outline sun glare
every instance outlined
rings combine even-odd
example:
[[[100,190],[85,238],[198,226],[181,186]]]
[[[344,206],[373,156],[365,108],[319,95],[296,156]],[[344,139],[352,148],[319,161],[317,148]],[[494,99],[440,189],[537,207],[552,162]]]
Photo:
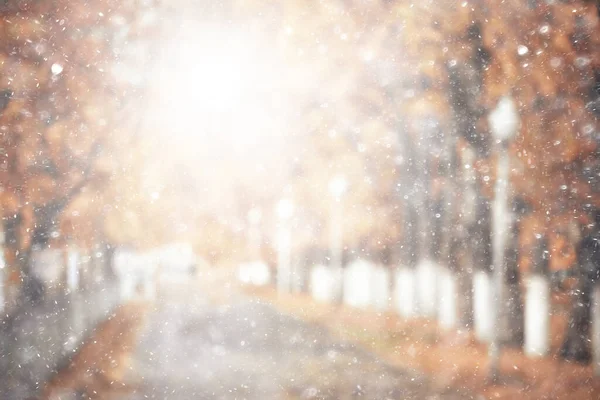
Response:
[[[232,29],[227,31],[224,27],[183,25],[178,33],[169,39],[156,66],[155,92],[151,114],[151,118],[159,118],[158,125],[172,134],[204,138],[217,135],[228,137],[235,141],[248,139],[248,135],[264,134],[270,123],[266,121],[257,120],[257,116],[273,117],[260,111],[269,108],[276,93],[278,75],[274,57],[264,51],[259,40],[250,34]],[[245,138],[238,137],[242,132]]]

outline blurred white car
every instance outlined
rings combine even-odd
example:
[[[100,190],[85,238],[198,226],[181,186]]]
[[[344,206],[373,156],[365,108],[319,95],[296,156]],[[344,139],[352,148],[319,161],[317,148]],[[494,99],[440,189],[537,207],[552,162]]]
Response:
[[[147,299],[155,298],[156,284],[155,279],[158,265],[150,254],[126,249],[120,249],[114,252],[113,261],[113,265],[114,271],[119,280],[121,298],[128,299],[141,296]]]
[[[238,269],[238,278],[242,283],[246,284],[250,284],[258,286],[262,286],[270,284],[271,279],[271,272],[267,264],[257,261],[258,262],[253,262],[241,264]]]
[[[196,277],[200,266],[206,265],[206,262],[195,254],[191,245],[187,243],[176,243],[165,245],[153,250],[151,254],[155,259],[159,267],[159,280],[172,280],[189,279],[189,277]]]

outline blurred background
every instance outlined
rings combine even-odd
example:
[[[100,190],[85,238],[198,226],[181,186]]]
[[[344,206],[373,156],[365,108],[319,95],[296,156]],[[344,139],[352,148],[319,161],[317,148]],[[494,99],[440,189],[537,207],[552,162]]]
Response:
[[[600,288],[600,4],[594,0],[414,1],[374,0],[268,1],[54,0],[11,0],[0,3],[0,205],[4,254],[1,277],[3,394],[9,400],[38,395],[48,398],[305,398],[533,398],[596,399],[600,388]],[[262,342],[263,332],[241,317],[261,319],[263,329],[287,339]],[[117,375],[107,377],[103,371],[121,369],[104,358],[123,353],[127,361]],[[346,374],[330,366],[337,357],[363,368]],[[127,342],[105,343],[122,329],[131,334]],[[332,335],[319,351],[310,343],[323,335]],[[251,358],[238,346],[256,346]],[[108,347],[86,351],[95,341]],[[191,374],[203,362],[212,366]],[[97,371],[84,379],[80,370]],[[31,372],[14,372],[28,364]],[[270,375],[272,384],[258,384]]]

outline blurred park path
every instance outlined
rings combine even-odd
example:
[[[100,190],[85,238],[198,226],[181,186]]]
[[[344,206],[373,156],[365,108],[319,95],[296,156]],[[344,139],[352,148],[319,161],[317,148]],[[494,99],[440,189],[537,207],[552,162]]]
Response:
[[[133,353],[129,371],[123,383],[133,390],[126,394],[115,394],[112,398],[121,400],[162,399],[347,399],[359,398],[380,399],[469,399],[474,397],[448,389],[433,388],[426,376],[415,371],[393,368],[359,346],[335,339],[323,327],[283,314],[270,305],[244,296],[232,287],[227,301],[217,301],[196,282],[171,281],[162,285],[156,304],[152,306]],[[227,290],[227,286],[213,286],[212,291]]]

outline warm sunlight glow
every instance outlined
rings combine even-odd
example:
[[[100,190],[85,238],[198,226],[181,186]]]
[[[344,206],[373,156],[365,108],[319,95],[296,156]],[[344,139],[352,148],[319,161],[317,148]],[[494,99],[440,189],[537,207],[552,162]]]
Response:
[[[158,126],[172,134],[183,135],[188,138],[204,138],[218,135],[227,137],[236,142],[256,139],[256,135],[267,134],[274,118],[264,111],[272,106],[276,93],[278,74],[274,57],[264,51],[258,38],[248,33],[223,26],[210,26],[195,24],[183,24],[176,35],[169,38],[156,66],[153,102],[150,108],[153,118],[158,119]]]

